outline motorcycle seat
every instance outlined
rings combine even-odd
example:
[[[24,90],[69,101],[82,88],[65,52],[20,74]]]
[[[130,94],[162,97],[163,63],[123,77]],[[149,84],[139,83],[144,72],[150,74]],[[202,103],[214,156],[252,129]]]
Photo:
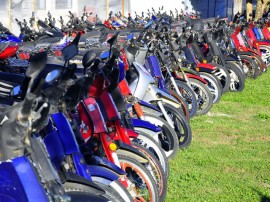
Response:
[[[99,38],[101,36],[101,32],[99,31],[91,31],[91,32],[83,34],[80,38],[80,42],[84,42],[88,39],[92,39]]]

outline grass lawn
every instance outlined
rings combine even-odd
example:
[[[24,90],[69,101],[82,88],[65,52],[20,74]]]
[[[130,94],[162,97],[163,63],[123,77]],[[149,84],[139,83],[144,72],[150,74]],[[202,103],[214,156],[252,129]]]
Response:
[[[256,80],[247,79],[244,92],[238,93],[234,93],[228,92],[222,96],[220,103],[213,106],[209,114],[193,118],[191,121],[191,125],[193,133],[193,141],[189,149],[183,151],[179,151],[178,155],[170,162],[170,176],[168,182],[168,191],[166,199],[167,202],[180,201],[250,201],[270,201],[270,77],[269,72],[264,74]]]

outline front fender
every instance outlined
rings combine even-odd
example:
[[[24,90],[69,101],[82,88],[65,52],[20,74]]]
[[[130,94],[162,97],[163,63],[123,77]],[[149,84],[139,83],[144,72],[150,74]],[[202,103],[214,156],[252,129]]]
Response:
[[[182,70],[186,73],[195,74],[193,75],[198,75],[200,74],[196,71],[192,69],[186,67],[182,67]]]
[[[199,70],[199,72],[213,73],[214,72],[219,68],[215,66],[210,64],[204,63],[198,63],[196,68],[200,69]]]
[[[92,178],[93,177],[99,177],[104,178],[110,181],[114,181],[119,179],[120,176],[111,170],[106,167],[103,167],[95,165],[89,165],[87,166],[89,171],[89,172]]]
[[[188,78],[192,78],[200,81],[204,83],[204,84],[208,84],[206,80],[205,80],[199,76],[191,74],[186,74]]]
[[[156,94],[154,95],[159,99],[163,100],[164,99],[170,100],[170,101],[178,104],[178,102],[175,98],[165,91],[162,90],[155,86],[151,85],[151,87],[150,87],[152,92]]]
[[[132,118],[132,122],[135,128],[136,127],[145,128],[155,132],[161,132],[162,130],[161,128],[156,126],[156,125],[149,123],[151,122],[145,121],[140,119]]]
[[[117,154],[130,157],[140,162],[141,163],[148,163],[148,158],[147,160],[146,156],[136,149],[130,145],[124,143],[120,141],[118,141],[118,149],[116,151]]]
[[[143,107],[156,111],[154,112],[157,113],[158,116],[161,116],[162,114],[160,110],[155,106],[149,103],[142,100],[139,100],[139,104]]]
[[[103,158],[96,156],[92,156],[92,157],[90,160],[89,158],[91,166],[94,165],[102,167],[110,170],[118,174],[119,175],[126,175],[126,173],[120,168],[113,163],[104,158]]]

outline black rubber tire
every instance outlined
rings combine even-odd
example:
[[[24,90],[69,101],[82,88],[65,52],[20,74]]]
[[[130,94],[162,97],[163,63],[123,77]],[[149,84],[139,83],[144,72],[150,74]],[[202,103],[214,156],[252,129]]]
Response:
[[[98,186],[102,188],[106,193],[105,197],[112,201],[120,201],[125,202],[125,201],[119,194],[115,189],[108,185],[105,185],[99,182],[95,182]]]
[[[139,133],[139,134],[138,138],[134,139],[131,140],[134,141],[138,143],[149,150],[149,151],[155,155],[155,156],[159,161],[162,167],[165,174],[165,176],[168,180],[169,174],[169,164],[168,159],[164,151],[158,142],[153,138],[144,132],[140,131],[135,131]]]
[[[219,68],[214,74],[215,74],[215,75],[220,81],[222,85],[222,94],[226,93],[229,89],[230,80],[230,76],[228,71],[227,68],[221,65],[214,63],[210,63],[210,64],[215,66]]]
[[[151,174],[155,181],[157,185],[158,189],[159,201],[164,201],[165,197],[166,197],[167,187],[167,179],[162,167],[160,163],[153,153],[152,155],[152,153],[149,150],[142,146],[138,143],[134,142],[132,142],[132,146],[134,147],[145,155],[149,161],[149,166],[146,167]]]
[[[210,91],[205,84],[198,80],[191,78],[189,78],[189,81],[193,89],[193,90],[197,96],[198,109],[197,110],[197,115],[200,115],[205,114],[209,112],[213,104],[213,99],[212,95]]]
[[[220,101],[222,94],[222,86],[219,79],[214,75],[204,72],[200,72],[200,76],[205,79],[208,83],[207,86],[213,96],[213,103],[216,104]]]
[[[260,48],[260,52],[261,50],[262,54],[265,53],[265,49],[269,54],[270,48],[269,46],[261,45]],[[269,66],[270,62],[269,64],[270,58],[269,56],[267,59],[267,63],[266,61],[265,66],[264,72],[267,72],[267,70]],[[262,57],[261,59],[263,60]]]
[[[230,75],[231,79],[230,90],[232,92],[242,92],[244,90],[245,84],[245,76],[243,74],[236,65],[232,62],[230,63],[228,63],[228,68]]]
[[[125,188],[121,182],[121,181],[120,177],[119,179],[114,181],[108,185],[105,184],[105,186],[109,186],[110,187],[114,190],[122,197],[125,202],[132,202],[134,201],[132,197],[127,188]],[[103,187],[99,185],[102,184],[104,184],[104,180],[107,181],[107,179],[103,179],[102,177],[93,176],[92,174],[92,179],[94,183],[95,183],[101,187]],[[96,179],[99,178],[100,180]]]
[[[197,101],[196,96],[192,89],[184,82],[177,80],[176,79],[176,83],[179,90],[182,94],[181,96],[184,98],[186,103],[187,103],[189,112],[189,116],[190,118],[195,116],[197,111]],[[166,83],[166,87],[171,90],[175,90],[170,80]]]
[[[155,125],[160,127],[162,129],[162,133],[159,136],[159,143],[164,151],[168,159],[169,158],[173,158],[177,153],[179,148],[178,145],[178,137],[175,131],[174,130],[167,122],[162,116],[162,118],[152,114],[147,113],[149,112],[144,112],[145,119],[151,123]]]
[[[69,197],[70,197],[72,202],[98,202],[96,201],[101,202],[108,202],[109,199],[107,199],[101,196],[96,195],[92,193],[83,192],[75,191],[71,191],[67,193]]]
[[[152,176],[146,168],[140,163],[134,159],[131,158],[126,156],[120,155],[118,155],[118,159],[120,163],[121,167],[127,174],[128,179],[135,184],[137,190],[139,190],[141,186],[142,187],[147,187],[147,189],[151,196],[149,196],[149,199],[153,199],[150,201],[157,202],[158,200],[158,190],[154,180]]]
[[[174,124],[174,129],[177,135],[178,139],[178,144],[180,149],[184,149],[188,148],[191,143],[192,139],[192,133],[191,128],[189,123],[181,113],[179,113],[177,109],[171,105],[164,103],[164,107],[168,114],[171,118]]]
[[[227,64],[230,65],[230,63],[233,63],[235,67],[236,66],[244,77],[245,80],[247,78],[244,72],[243,65],[238,61],[227,61]]]
[[[246,76],[247,77],[251,78],[256,79],[258,75],[258,66],[256,62],[251,58],[249,56],[241,55],[240,56],[241,60],[244,67],[244,71]]]
[[[84,193],[84,197],[85,197],[86,194],[89,194],[94,195],[96,190],[88,186],[82,184],[70,182],[67,182],[63,184],[63,187],[65,191],[68,195],[72,195],[69,193],[77,193],[76,196],[80,195],[79,194],[79,192]],[[105,197],[105,198],[114,202],[118,202],[119,201],[124,202],[124,201],[120,195],[113,189],[105,185],[99,184],[98,185],[99,187],[103,189],[106,193],[103,195],[98,197]],[[79,201],[84,201],[82,200],[76,200]],[[78,198],[80,197],[76,197],[76,199]],[[86,201],[88,201],[87,198]],[[75,199],[74,201],[76,201]],[[91,201],[90,199],[89,201]]]

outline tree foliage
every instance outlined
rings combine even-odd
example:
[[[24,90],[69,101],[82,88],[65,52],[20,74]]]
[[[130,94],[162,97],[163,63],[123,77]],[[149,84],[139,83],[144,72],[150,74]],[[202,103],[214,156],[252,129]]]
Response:
[[[262,18],[264,12],[267,7],[267,6],[270,2],[270,0],[257,0],[256,2],[255,19],[256,20],[260,19],[261,18]],[[250,16],[252,13],[252,0],[247,0],[246,3],[247,18],[248,20],[252,18]]]

